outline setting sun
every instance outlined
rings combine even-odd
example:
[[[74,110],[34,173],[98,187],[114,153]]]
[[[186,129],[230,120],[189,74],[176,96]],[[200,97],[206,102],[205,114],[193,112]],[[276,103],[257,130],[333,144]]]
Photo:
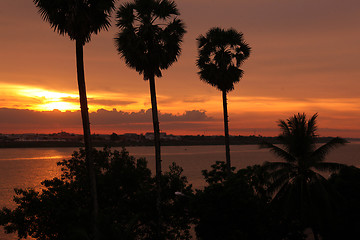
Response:
[[[67,102],[63,102],[59,101],[60,102],[51,102],[47,104],[41,105],[41,110],[47,110],[51,111],[53,110],[66,111],[70,111],[79,110],[80,109],[79,104],[71,103]]]
[[[78,93],[75,91],[68,92],[51,90],[44,88],[35,87],[27,85],[20,85],[1,83],[0,81],[0,95],[3,97],[0,100],[3,108],[26,109],[38,111],[51,111],[56,109],[63,112],[68,111],[76,111],[80,110],[80,107]],[[90,111],[96,111],[100,109],[113,110],[115,108],[122,111],[138,111],[142,109],[147,109],[151,106],[147,100],[148,98],[147,94],[134,95],[130,96],[126,94],[117,93],[117,94],[102,92],[93,92],[88,95],[88,105]]]
[[[38,100],[38,104],[33,104],[30,108],[34,110],[43,111],[51,111],[56,109],[60,111],[69,111],[67,110],[74,111],[79,110],[79,103],[76,101],[78,97],[76,94],[65,93],[43,90],[45,89],[29,88],[23,89],[18,90],[18,94],[27,97],[33,98]]]

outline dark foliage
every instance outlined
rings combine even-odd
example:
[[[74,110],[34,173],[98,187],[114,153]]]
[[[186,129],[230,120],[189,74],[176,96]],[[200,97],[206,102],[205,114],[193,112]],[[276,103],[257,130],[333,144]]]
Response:
[[[115,39],[115,44],[118,52],[125,62],[129,67],[135,69],[138,73],[143,75],[144,80],[149,80],[154,134],[156,170],[158,193],[156,205],[157,211],[158,226],[163,225],[160,223],[162,220],[161,187],[162,185],[161,180],[162,170],[161,163],[160,130],[158,115],[155,82],[155,77],[162,77],[161,71],[170,67],[173,63],[177,61],[181,51],[181,45],[185,30],[184,23],[178,17],[180,14],[174,1],[168,0],[134,0],[121,4],[116,14],[116,25],[120,29]],[[160,240],[160,229],[158,229],[158,239]]]
[[[75,40],[80,41],[82,45],[90,41],[92,32],[96,34],[102,30],[107,30],[110,26],[110,15],[114,7],[115,0],[50,0],[32,0],[38,8],[40,14],[45,21],[49,22],[52,28],[61,35],[67,34],[71,40]]]
[[[88,107],[86,90],[84,69],[83,50],[84,45],[91,40],[91,35],[99,33],[103,29],[107,30],[110,25],[110,15],[114,7],[115,0],[33,0],[33,1],[44,21],[49,22],[51,27],[61,35],[67,34],[71,40],[75,40],[76,44],[76,57],[77,75],[80,103],[82,123],[83,124],[84,142],[86,154],[86,161],[88,164],[87,170],[89,171],[89,184],[91,188],[92,215],[91,219],[93,227],[93,239],[98,240],[98,196],[96,186],[96,180],[94,170],[94,166],[93,156],[91,156],[91,148],[92,150],[90,125]]]
[[[116,46],[119,53],[129,67],[133,68],[140,74],[144,74],[144,80],[147,80],[155,76],[162,77],[161,70],[166,69],[176,62],[181,50],[180,45],[185,34],[184,23],[178,17],[180,14],[174,1],[166,0],[135,0],[131,2],[122,4],[119,8],[116,15],[117,20],[116,24],[120,30],[115,39]]]
[[[278,139],[282,142],[280,147],[273,144],[264,142],[262,146],[267,147],[275,154],[284,160],[283,162],[267,162],[262,166],[269,173],[271,184],[268,190],[270,195],[274,196],[272,202],[273,207],[282,213],[285,218],[293,219],[300,223],[303,228],[311,228],[316,239],[319,231],[330,224],[328,220],[332,217],[336,203],[334,202],[332,189],[328,187],[327,181],[325,177],[320,174],[325,171],[334,172],[346,166],[338,163],[324,161],[327,154],[333,149],[347,143],[344,139],[338,137],[333,139],[319,147],[316,146],[317,140],[317,126],[316,122],[317,114],[314,114],[311,118],[307,119],[305,114],[300,113],[285,120],[280,120],[278,124],[282,132]]]
[[[202,190],[197,192],[193,207],[194,216],[197,220],[196,227],[196,232],[198,239],[207,240],[215,240],[220,239],[224,240],[237,239],[275,239],[273,240],[286,239],[299,240],[304,239],[304,235],[298,223],[289,221],[272,209],[268,203],[270,199],[265,193],[269,184],[266,180],[266,172],[258,165],[252,166],[235,172],[233,167],[230,176],[227,172],[225,162],[218,162],[212,166],[212,171],[202,171],[208,185]]]
[[[226,156],[227,171],[229,175],[231,171],[230,149],[228,120],[227,99],[227,92],[228,92],[234,89],[234,84],[240,81],[240,80],[243,75],[243,71],[240,67],[244,61],[249,57],[251,48],[249,46],[243,39],[243,34],[233,29],[226,30],[219,28],[211,28],[206,34],[205,36],[201,35],[197,38],[199,52],[196,64],[200,71],[198,72],[200,79],[222,91],[223,107]]]
[[[354,239],[354,236],[360,236],[360,221],[359,217],[360,213],[360,169],[353,166],[341,169],[338,173],[332,175],[329,179],[329,183],[330,187],[335,190],[336,194],[334,197],[336,199],[337,203],[336,211],[330,220],[332,222],[322,230],[323,240],[348,239]]]
[[[51,180],[45,180],[42,184],[44,188],[40,191],[29,189],[17,189],[14,201],[18,204],[14,210],[4,208],[0,213],[0,224],[4,226],[7,233],[17,232],[20,239],[29,236],[40,240],[73,239],[90,239],[91,233],[91,226],[87,220],[91,216],[89,202],[90,194],[87,182],[87,170],[84,162],[85,154],[82,150],[74,153],[72,158],[58,163],[62,170],[61,178],[55,178]],[[155,239],[156,225],[156,210],[155,206],[156,198],[156,189],[155,180],[147,166],[146,159],[135,159],[124,150],[120,152],[105,149],[101,151],[94,151],[99,193],[99,221],[100,239]],[[189,198],[177,196],[174,192],[180,192],[188,196],[192,196],[191,186],[187,184],[186,178],[181,175],[182,169],[174,163],[162,177],[163,223],[161,230],[165,239],[189,239],[190,219],[188,208]]]
[[[199,74],[201,79],[222,91],[230,91],[234,89],[234,84],[240,81],[244,71],[239,68],[245,60],[249,57],[251,48],[249,46],[243,39],[243,34],[233,29],[226,30],[219,28],[211,28],[206,34],[205,36],[202,35],[197,38],[199,51],[198,58],[196,64],[200,70]]]

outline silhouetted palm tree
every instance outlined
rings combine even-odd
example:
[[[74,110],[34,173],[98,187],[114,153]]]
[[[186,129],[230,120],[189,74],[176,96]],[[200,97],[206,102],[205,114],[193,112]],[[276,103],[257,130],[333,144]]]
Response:
[[[97,234],[96,221],[98,212],[97,197],[95,174],[93,166],[93,160],[91,154],[91,140],[89,116],[86,92],[83,57],[83,46],[91,40],[91,34],[96,34],[102,30],[107,30],[110,25],[110,15],[114,7],[115,0],[57,0],[33,0],[34,3],[39,10],[40,14],[45,21],[49,22],[52,28],[61,35],[68,35],[71,40],[75,40],[76,44],[76,60],[78,85],[80,100],[81,112],[83,127],[86,156],[88,167],[93,204],[94,238],[97,238]]]
[[[162,77],[161,70],[166,69],[176,62],[181,50],[180,45],[182,41],[185,31],[183,22],[177,18],[179,12],[174,1],[166,0],[135,0],[131,2],[122,4],[117,11],[117,25],[120,30],[115,39],[115,44],[120,55],[125,61],[128,66],[143,75],[144,80],[149,80],[150,87],[154,135],[156,163],[156,174],[158,183],[159,191],[157,206],[160,211],[160,188],[161,166],[160,139],[160,135],[157,106],[155,86],[155,77]]]
[[[320,210],[330,206],[330,200],[328,196],[328,191],[325,184],[326,178],[319,173],[323,171],[336,171],[346,165],[332,162],[324,162],[326,155],[334,148],[346,143],[346,140],[338,137],[332,139],[325,144],[317,148],[316,144],[318,137],[316,133],[317,130],[316,119],[318,115],[314,114],[310,119],[306,119],[306,114],[302,114],[298,113],[285,121],[280,119],[278,126],[283,130],[279,137],[282,147],[276,146],[270,143],[263,143],[263,147],[269,147],[271,151],[284,160],[283,162],[265,162],[264,167],[270,172],[272,185],[270,192],[276,194],[273,200],[279,202],[289,214],[296,214],[300,221],[312,228],[315,239],[318,239],[317,232],[317,228],[321,220]],[[328,214],[325,210],[322,214]]]
[[[227,170],[229,174],[231,170],[229,138],[227,102],[227,92],[228,92],[234,89],[234,84],[240,81],[244,71],[239,68],[245,59],[249,58],[250,52],[250,47],[243,39],[243,34],[233,29],[226,30],[219,28],[211,28],[206,34],[205,36],[202,35],[197,38],[199,51],[199,55],[197,61],[197,65],[200,70],[199,75],[200,75],[200,79],[222,91],[223,103],[224,125],[225,136],[226,156]]]

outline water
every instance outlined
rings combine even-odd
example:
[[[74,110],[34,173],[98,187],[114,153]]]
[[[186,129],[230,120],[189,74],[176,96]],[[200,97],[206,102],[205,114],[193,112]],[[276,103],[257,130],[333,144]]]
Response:
[[[44,148],[36,148],[23,149],[10,148],[8,149],[0,149],[0,208],[5,206],[10,208],[14,207],[12,200],[14,188],[25,188],[29,187],[39,189],[43,180],[52,178],[60,175],[60,170],[56,163],[61,160],[70,157],[72,153],[77,148],[56,148],[52,149]],[[188,177],[189,182],[196,188],[202,188],[205,183],[201,174],[201,170],[208,169],[216,161],[221,161],[225,159],[224,146],[168,146],[162,148],[162,163],[163,171],[166,171],[171,163],[175,162],[184,169],[184,175]],[[240,168],[269,161],[278,160],[275,156],[266,149],[260,149],[255,145],[235,145],[231,147],[231,157],[233,166]],[[360,142],[345,145],[332,151],[327,157],[327,161],[336,162],[360,167]],[[128,147],[127,149],[135,158],[146,157],[150,169],[154,172],[155,167],[153,147]],[[13,237],[2,234],[0,228],[0,240],[14,239]],[[115,148],[114,149],[121,150],[121,148]]]

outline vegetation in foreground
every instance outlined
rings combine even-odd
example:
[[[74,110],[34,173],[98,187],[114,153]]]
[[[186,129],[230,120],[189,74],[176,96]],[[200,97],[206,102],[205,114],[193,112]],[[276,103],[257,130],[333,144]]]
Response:
[[[283,159],[283,162],[274,162],[251,166],[236,171],[232,166],[230,175],[225,162],[216,162],[209,171],[204,169],[203,175],[207,184],[203,189],[194,191],[182,174],[182,169],[174,163],[162,177],[162,211],[163,217],[160,228],[156,217],[157,213],[156,207],[157,193],[156,179],[149,170],[145,159],[130,157],[127,151],[112,151],[106,148],[102,151],[94,150],[96,173],[99,190],[99,221],[100,239],[159,239],[159,228],[162,239],[191,239],[191,225],[195,230],[197,239],[209,240],[222,239],[229,239],[299,240],[306,239],[306,230],[310,229],[315,239],[331,240],[344,238],[348,239],[359,234],[359,219],[360,209],[358,205],[360,198],[360,169],[335,163],[324,162],[327,153],[336,146],[344,144],[344,140],[336,138],[315,149],[316,129],[316,114],[307,119],[305,114],[298,114],[284,121],[279,122],[282,132],[279,139],[283,141],[282,149],[267,142],[263,144]],[[74,152],[72,158],[58,163],[62,170],[61,178],[45,180],[41,191],[30,189],[17,189],[14,200],[18,206],[13,210],[4,208],[0,211],[0,225],[4,226],[7,233],[17,233],[20,240],[29,236],[39,240],[74,239],[93,239],[90,218],[90,193],[85,161],[85,151]],[[324,171],[330,171],[334,173],[327,179],[320,174]]]
[[[110,23],[110,16],[115,7],[115,0],[87,1],[59,1],[33,0],[34,3],[44,21],[48,22],[53,30],[62,35],[68,35],[71,40],[75,40],[76,50],[76,57],[77,79],[81,112],[84,141],[86,154],[87,169],[89,172],[89,184],[91,188],[92,214],[93,224],[93,234],[97,240],[98,228],[97,224],[98,218],[98,196],[96,186],[96,179],[94,171],[94,161],[91,152],[92,147],[89,115],[86,89],[83,51],[84,45],[90,41],[93,34],[96,34],[103,30],[108,30]]]
[[[74,152],[72,158],[58,163],[62,170],[61,177],[43,181],[43,188],[40,192],[33,189],[15,189],[16,195],[14,199],[18,206],[13,210],[4,208],[0,213],[0,224],[5,226],[6,233],[17,232],[19,238],[25,238],[29,236],[33,238],[42,240],[71,239],[92,239],[92,227],[87,220],[91,217],[90,204],[90,193],[85,162],[85,151]],[[95,158],[95,167],[99,192],[99,239],[156,239],[157,221],[157,214],[155,206],[157,193],[156,181],[147,167],[147,162],[144,158],[136,159],[130,156],[124,149],[122,152],[106,149],[102,151],[92,150]],[[161,234],[166,239],[190,239],[189,231],[191,222],[188,198],[177,196],[175,192],[180,192],[188,196],[192,196],[192,190],[185,177],[181,175],[182,169],[174,164],[162,176],[162,192],[163,224],[161,228]]]
[[[279,138],[282,144],[280,147],[270,143],[264,143],[262,144],[284,161],[278,162],[265,162],[263,168],[270,173],[272,180],[271,187],[268,189],[270,194],[276,193],[271,203],[278,206],[279,211],[286,212],[289,218],[294,218],[306,227],[311,228],[315,239],[319,239],[318,235],[329,217],[328,215],[334,205],[331,195],[331,189],[328,188],[326,178],[320,173],[325,172],[335,172],[346,166],[342,164],[324,161],[327,154],[333,149],[346,143],[346,140],[338,137],[332,139],[318,148],[316,147],[317,131],[317,127],[316,120],[318,115],[314,114],[311,118],[307,119],[306,114],[299,113],[286,120],[280,120],[278,125],[282,132]]]
[[[231,175],[227,172],[225,162],[216,162],[209,171],[204,170],[203,174],[207,184],[203,189],[194,191],[182,174],[182,169],[174,163],[162,177],[162,197],[163,219],[160,233],[166,239],[191,239],[191,225],[195,228],[196,238],[208,240],[217,239],[292,239],[306,239],[305,230],[314,226],[312,219],[304,218],[281,206],[288,206],[299,202],[286,202],[289,198],[284,195],[273,197],[270,190],[274,185],[272,174],[263,166],[257,165],[238,170],[232,167]],[[91,225],[89,221],[91,214],[89,203],[90,193],[88,188],[86,167],[84,162],[85,154],[82,150],[74,153],[72,158],[58,163],[62,170],[62,177],[43,181],[43,190],[25,189],[16,189],[14,200],[18,206],[14,209],[3,208],[0,212],[0,225],[4,226],[7,233],[17,233],[20,240],[29,237],[41,240],[80,239],[92,239]],[[105,149],[101,151],[94,151],[99,192],[99,221],[100,239],[157,239],[156,202],[156,180],[149,170],[145,159],[135,159],[124,150],[120,152]],[[327,192],[320,192],[312,195],[315,204],[319,204],[321,211],[331,201],[331,207],[318,215],[319,224],[316,230],[319,238],[332,240],[360,233],[358,228],[360,209],[358,205],[360,198],[360,169],[353,167],[343,167],[340,171],[322,182]]]

